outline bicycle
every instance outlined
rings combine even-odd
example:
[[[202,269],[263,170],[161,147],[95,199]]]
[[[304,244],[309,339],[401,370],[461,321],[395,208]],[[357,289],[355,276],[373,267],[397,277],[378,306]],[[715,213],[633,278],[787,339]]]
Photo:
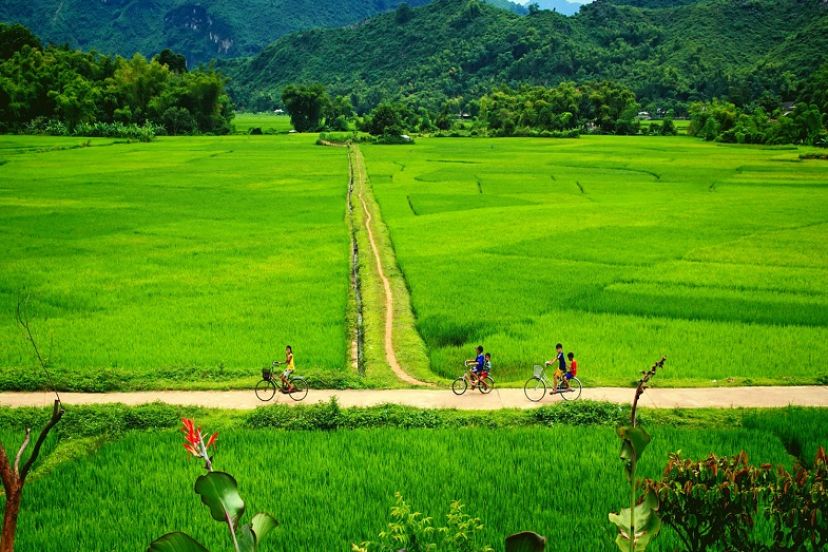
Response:
[[[272,369],[282,364],[280,361],[274,361],[270,368],[262,368],[262,379],[255,385],[255,393],[258,399],[264,402],[269,401],[276,395],[277,385],[274,379]],[[279,380],[280,392],[287,394],[295,401],[301,401],[308,395],[308,388],[307,381],[303,377],[290,374],[287,378],[287,386]]]
[[[485,371],[481,372],[476,382],[469,381],[469,374],[467,369],[463,374],[463,375],[455,379],[451,386],[453,393],[459,396],[464,394],[470,385],[473,387],[477,387],[482,394],[489,394],[494,387],[495,383],[493,378]],[[467,360],[464,364],[467,368],[477,363],[474,362],[469,363]]]
[[[538,402],[546,395],[547,387],[552,387],[553,384],[546,375],[545,370],[545,366],[534,365],[534,375],[527,380],[524,385],[524,394],[531,402]],[[550,391],[550,394],[559,394],[565,400],[576,400],[580,397],[582,389],[581,381],[574,376],[569,379],[562,377],[559,382],[557,389]]]

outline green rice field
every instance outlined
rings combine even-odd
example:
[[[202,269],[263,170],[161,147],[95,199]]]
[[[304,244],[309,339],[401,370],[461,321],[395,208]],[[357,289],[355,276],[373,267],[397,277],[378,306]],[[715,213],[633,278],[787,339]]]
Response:
[[[658,378],[661,385],[815,384],[828,382],[828,162],[799,159],[805,148],[727,146],[684,137],[585,136],[575,140],[421,138],[409,146],[363,145],[370,182],[410,294],[416,327],[427,347],[430,369],[440,378],[455,378],[478,342],[492,352],[498,384],[522,384],[535,364],[552,357],[556,341],[576,353],[585,385],[625,385],[663,353],[670,361]],[[322,385],[384,386],[393,383],[389,372],[358,376],[350,364],[349,239],[345,208],[348,166],[344,149],[315,147],[315,135],[165,138],[146,144],[100,139],[0,136],[0,389],[37,389],[47,385],[12,317],[19,294],[29,294],[38,337],[48,352],[56,381],[61,388],[89,390],[253,386],[260,368],[292,343],[300,371]],[[285,117],[239,114],[236,123],[262,126]]]
[[[329,432],[315,431],[237,430],[220,434],[215,466],[235,475],[250,513],[269,510],[281,523],[280,528],[264,542],[260,550],[304,550],[347,551],[351,543],[374,539],[385,528],[394,493],[400,491],[414,509],[438,518],[446,514],[451,500],[462,499],[467,512],[485,521],[484,541],[502,550],[503,536],[522,530],[535,530],[572,551],[610,550],[615,533],[606,516],[625,502],[625,481],[618,458],[618,441],[611,427],[562,427],[498,429],[370,429]],[[133,432],[79,462],[62,464],[26,489],[17,546],[19,552],[46,552],[63,550],[64,543],[71,542],[74,549],[91,552],[144,550],[150,541],[171,530],[185,530],[213,550],[228,549],[227,529],[212,521],[191,487],[201,470],[200,463],[186,460],[179,431]],[[727,455],[746,449],[755,463],[770,462],[791,466],[791,461],[780,441],[766,431],[735,429],[681,429],[659,426],[651,429],[654,439],[640,468],[641,475],[658,477],[670,451],[680,448],[686,456],[705,456],[712,451]],[[665,529],[652,550],[673,550],[677,540]]]
[[[245,134],[254,128],[259,128],[264,133],[270,134],[281,133],[286,133],[293,129],[290,119],[287,115],[279,115],[271,113],[236,113],[232,121],[235,132]]]
[[[591,384],[625,384],[662,353],[669,358],[669,368],[660,373],[658,384],[674,385],[828,383],[828,162],[799,160],[802,149],[726,146],[685,137],[661,138],[584,136],[573,140],[511,139],[421,139],[413,146],[363,146],[368,172],[410,289],[418,328],[429,350],[432,370],[444,377],[456,376],[479,342],[491,351],[498,380],[518,382],[531,373],[532,365],[553,357],[556,341],[577,355],[581,377]]]
[[[58,386],[89,390],[253,384],[262,366],[283,355],[284,344],[292,344],[302,371],[330,383],[349,379],[346,310],[348,294],[348,235],[344,222],[348,162],[341,151],[313,147],[314,137],[293,135],[161,139],[149,144],[130,144],[101,139],[0,137],[0,389],[36,389],[46,384],[41,372],[32,370],[34,359],[13,318],[20,293],[32,297],[29,310],[40,342],[48,354]]]

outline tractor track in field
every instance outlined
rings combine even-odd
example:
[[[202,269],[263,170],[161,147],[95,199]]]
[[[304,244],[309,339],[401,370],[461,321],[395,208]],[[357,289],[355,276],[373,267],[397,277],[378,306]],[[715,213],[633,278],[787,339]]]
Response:
[[[312,390],[304,401],[296,402],[281,394],[268,403],[261,402],[255,396],[251,386],[250,390],[216,391],[150,391],[114,393],[81,393],[61,392],[61,400],[67,405],[114,404],[118,403],[132,406],[156,402],[174,405],[246,410],[269,404],[305,405],[323,403],[335,397],[341,407],[368,407],[389,404],[396,404],[427,409],[449,409],[472,410],[525,409],[561,403],[562,399],[556,396],[547,396],[536,404],[524,398],[523,389],[513,388],[496,389],[488,396],[471,390],[457,397],[448,389]],[[640,406],[652,408],[779,408],[791,405],[828,408],[828,386],[797,386],[791,387],[653,388],[648,388],[642,397]],[[53,405],[54,393],[45,392],[0,392],[0,407],[47,407]],[[608,401],[619,404],[629,404],[635,391],[631,388],[593,388],[585,387],[580,400]]]

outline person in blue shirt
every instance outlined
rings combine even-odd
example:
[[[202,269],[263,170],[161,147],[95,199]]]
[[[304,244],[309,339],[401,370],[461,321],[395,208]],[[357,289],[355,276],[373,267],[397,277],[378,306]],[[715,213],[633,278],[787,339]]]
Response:
[[[466,365],[470,367],[469,372],[470,381],[473,386],[477,384],[479,376],[485,369],[486,361],[483,353],[484,349],[482,345],[476,347],[476,357],[473,359],[466,360]]]

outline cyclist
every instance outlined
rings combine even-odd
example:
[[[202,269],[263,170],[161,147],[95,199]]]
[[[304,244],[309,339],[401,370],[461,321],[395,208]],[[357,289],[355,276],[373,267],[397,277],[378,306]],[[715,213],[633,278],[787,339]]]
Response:
[[[484,349],[482,345],[476,347],[476,355],[475,359],[470,359],[466,361],[466,365],[470,366],[469,371],[470,382],[472,386],[476,386],[481,373],[485,370],[486,364],[485,357],[483,353]]]
[[[553,387],[549,394],[556,393],[558,386],[558,382],[567,373],[566,363],[563,351],[563,347],[561,343],[556,343],[556,356],[554,360],[549,360],[545,362],[545,365],[550,366],[555,366],[556,368],[553,377]]]
[[[295,368],[294,357],[291,346],[287,344],[285,351],[285,363],[284,361],[285,368],[280,377],[282,385],[281,392],[284,393],[290,393],[295,389],[289,378]]]

